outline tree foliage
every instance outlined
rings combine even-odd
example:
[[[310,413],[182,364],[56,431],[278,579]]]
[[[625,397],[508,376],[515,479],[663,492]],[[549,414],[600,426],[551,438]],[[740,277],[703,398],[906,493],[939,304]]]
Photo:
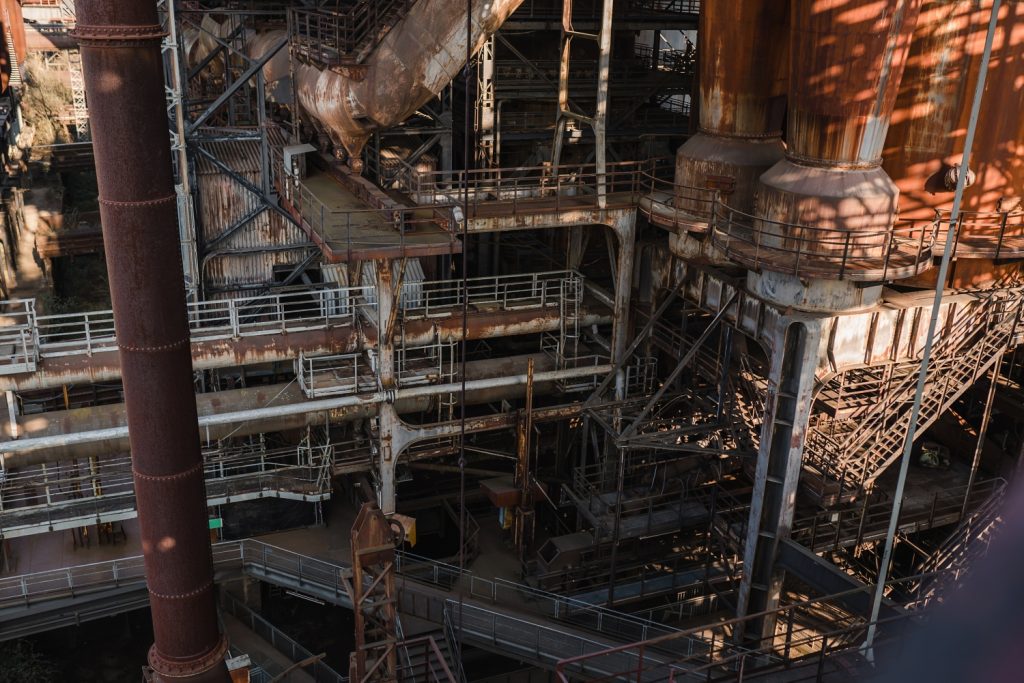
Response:
[[[72,103],[72,93],[57,72],[46,68],[38,55],[30,55],[26,61],[24,68],[25,81],[24,90],[21,100],[21,108],[25,125],[33,129],[32,146],[42,146],[71,141],[67,127],[62,121],[69,111]]]

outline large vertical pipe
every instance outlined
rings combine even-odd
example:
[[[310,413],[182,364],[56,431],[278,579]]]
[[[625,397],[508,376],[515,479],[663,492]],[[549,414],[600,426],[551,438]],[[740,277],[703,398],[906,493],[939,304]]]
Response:
[[[791,57],[786,157],[761,176],[755,211],[758,216],[771,221],[840,230],[885,231],[894,224],[897,211],[898,188],[881,168],[881,154],[921,0],[793,0],[790,36]],[[821,232],[793,236],[804,241],[803,251],[842,249],[842,245],[818,244]]]
[[[203,474],[192,374],[182,266],[179,247],[161,52],[162,31],[154,1],[84,0],[78,4],[77,37],[81,45],[86,90],[89,100],[103,233],[125,397],[135,487],[155,641],[148,655],[156,680],[201,682],[229,680],[223,658],[228,643],[218,631]]]
[[[725,188],[725,200],[734,208],[748,212],[752,209],[757,181],[760,175],[783,157],[781,137],[785,108],[788,43],[784,38],[789,18],[788,3],[775,0],[721,0],[701,3],[699,33],[699,132],[677,150],[675,183],[691,187]],[[710,207],[680,196],[678,208],[697,217],[706,217]]]
[[[956,179],[953,167],[961,162],[971,97],[978,75],[993,0],[925,0],[914,36],[885,145],[883,166],[900,189],[900,214],[902,218],[930,219],[936,210],[949,211]],[[1024,17],[1024,5],[1006,2],[1001,7],[990,60],[987,66],[987,84],[981,107],[988,114],[977,132],[972,157],[972,184],[964,191],[964,211],[993,212],[1009,210],[1019,205],[1024,194],[1024,115]],[[989,259],[964,258],[970,255],[966,250],[958,250],[949,286],[957,288],[984,286],[1006,280],[1021,267],[1017,263],[995,264]],[[994,248],[999,236],[999,218],[973,222],[968,235],[985,237]],[[918,279],[919,283],[934,286],[935,270]]]

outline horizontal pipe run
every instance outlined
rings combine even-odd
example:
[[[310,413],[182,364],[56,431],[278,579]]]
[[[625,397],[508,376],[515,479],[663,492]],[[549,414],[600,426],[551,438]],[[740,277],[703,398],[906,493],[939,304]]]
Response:
[[[199,417],[199,429],[223,425],[230,425],[253,420],[270,420],[287,416],[365,406],[374,406],[382,403],[433,397],[448,393],[458,393],[463,388],[461,381],[446,384],[417,386],[393,391],[379,391],[368,394],[343,396],[284,405],[209,415]],[[23,453],[39,450],[103,441],[119,440],[127,436],[127,427],[120,426],[77,433],[46,436],[6,442],[2,446],[4,454]],[[573,368],[535,373],[534,383],[541,383],[604,374],[612,371],[613,367],[609,364]],[[525,385],[528,376],[524,373],[510,376],[469,380],[464,384],[467,392]]]

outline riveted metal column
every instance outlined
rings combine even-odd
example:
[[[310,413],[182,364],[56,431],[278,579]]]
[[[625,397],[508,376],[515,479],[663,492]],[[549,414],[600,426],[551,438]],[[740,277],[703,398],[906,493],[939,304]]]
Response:
[[[777,562],[780,544],[789,537],[793,520],[805,440],[812,403],[821,327],[820,321],[791,322],[777,340],[772,355],[767,399],[744,551],[743,575],[738,597],[737,617],[775,610],[779,605],[784,572]],[[769,644],[775,633],[775,615],[770,614],[749,621],[737,628],[736,638],[754,648]]]
[[[155,2],[123,0],[83,0],[77,4],[78,28],[90,114],[105,248],[124,389],[133,470],[155,641],[148,655],[155,681],[196,682],[229,681],[223,658],[227,645],[218,628],[214,597],[213,571],[190,351],[165,99],[160,29]]]

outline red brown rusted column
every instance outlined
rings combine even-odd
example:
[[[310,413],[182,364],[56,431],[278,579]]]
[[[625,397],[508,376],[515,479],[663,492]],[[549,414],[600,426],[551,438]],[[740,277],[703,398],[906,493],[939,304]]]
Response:
[[[218,631],[202,464],[193,385],[183,277],[179,247],[160,41],[162,34],[154,1],[82,0],[77,5],[78,29],[90,114],[106,256],[121,363],[135,485],[155,640],[148,657],[156,681],[229,681],[223,658],[227,643]]]
[[[754,213],[765,220],[811,227],[811,231],[789,226],[786,244],[771,244],[795,252],[813,252],[834,256],[838,266],[847,248],[841,236],[850,230],[872,235],[878,242],[858,241],[860,247],[881,247],[888,241],[884,234],[896,221],[898,189],[881,167],[882,149],[920,8],[920,0],[793,0],[790,36],[791,49],[786,157],[761,176]],[[767,226],[766,232],[777,236],[780,227]],[[783,272],[793,264],[780,262]]]
[[[885,146],[883,166],[900,189],[900,218],[930,219],[937,209],[947,215],[953,203],[957,172],[953,168],[961,163],[972,95],[979,73],[993,0],[924,0],[908,57]],[[963,196],[963,210],[976,213],[960,228],[955,261],[950,264],[948,287],[965,289],[1005,284],[1019,277],[1022,248],[1019,230],[1003,225],[1002,214],[1012,212],[1006,223],[1011,226],[1021,223],[1017,209],[1024,201],[1024,101],[1021,96],[1024,68],[1024,3],[1001,3],[981,108],[983,122],[978,126],[971,156],[971,175]],[[933,288],[937,270],[927,271],[915,283]]]
[[[699,87],[700,132],[692,137],[677,151],[675,182],[680,185],[721,190],[725,201],[730,207],[747,212],[751,211],[758,177],[784,156],[781,138],[786,99],[787,31],[789,19],[788,3],[777,0],[720,0],[701,3],[698,47],[700,72]],[[684,195],[678,199],[678,208],[698,218],[707,219],[711,206],[688,198]]]

